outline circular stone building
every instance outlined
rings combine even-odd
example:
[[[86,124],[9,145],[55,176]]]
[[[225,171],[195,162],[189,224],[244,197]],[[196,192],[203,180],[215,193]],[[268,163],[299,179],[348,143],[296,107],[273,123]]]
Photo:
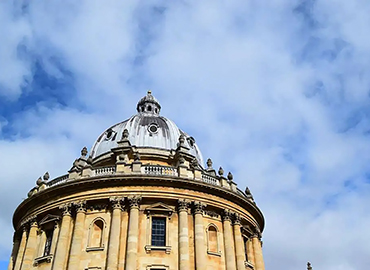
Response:
[[[212,161],[208,158],[207,166],[203,168],[203,158],[194,138],[178,128],[172,121],[160,115],[161,106],[150,92],[138,102],[136,115],[107,129],[98,137],[89,154],[86,148],[82,149],[81,154],[67,174],[50,180],[48,172],[36,181],[36,185],[15,211],[13,221],[15,231],[13,249],[8,269],[23,270],[33,269],[76,270],[187,270],[191,269],[234,270],[250,269],[264,270],[261,242],[261,233],[264,227],[264,218],[247,187],[245,192],[238,189],[231,173],[225,175],[221,167],[217,172],[212,167]]]

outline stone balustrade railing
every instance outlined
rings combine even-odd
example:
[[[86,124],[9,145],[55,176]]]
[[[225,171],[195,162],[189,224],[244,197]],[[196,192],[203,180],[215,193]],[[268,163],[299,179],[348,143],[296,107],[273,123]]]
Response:
[[[69,175],[67,174],[65,175],[63,175],[52,180],[46,183],[46,185],[48,188],[53,186],[61,184],[67,182],[67,181],[69,177]]]
[[[152,165],[143,165],[141,168],[141,173],[146,175],[161,176],[175,176],[175,177],[179,176],[178,168],[170,166]],[[110,166],[108,167],[102,167],[96,168],[92,170],[91,176],[99,176],[112,175],[116,174],[116,166]],[[207,174],[202,171],[201,178],[196,180],[206,183],[217,186],[223,187],[223,185],[218,177]],[[56,178],[46,183],[46,188],[49,188],[58,185],[62,184],[68,181],[72,181],[74,179],[70,179],[68,174]],[[238,189],[235,191],[241,195],[246,196],[243,192]]]
[[[220,180],[215,177],[212,176],[204,173],[202,173],[202,181],[206,183],[218,186],[220,186]]]
[[[174,176],[178,176],[178,172],[176,168],[167,166],[151,165],[146,165],[142,167],[142,173],[150,175],[161,175]]]
[[[115,166],[112,166],[108,167],[103,167],[97,168],[93,170],[93,174],[94,176],[103,175],[110,175],[115,174],[116,170],[116,167]]]

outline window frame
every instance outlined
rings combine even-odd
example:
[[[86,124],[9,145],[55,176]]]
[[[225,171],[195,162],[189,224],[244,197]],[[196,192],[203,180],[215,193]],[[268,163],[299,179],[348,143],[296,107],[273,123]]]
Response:
[[[148,254],[153,250],[158,251],[165,251],[166,254],[170,254],[171,250],[170,222],[172,214],[173,214],[174,210],[168,206],[162,203],[157,203],[145,209],[147,217],[146,228],[146,242],[145,249]],[[165,246],[158,246],[152,245],[152,224],[153,218],[164,218],[165,222]],[[151,268],[154,270],[155,268]],[[157,268],[160,269],[162,268]]]
[[[218,228],[214,223],[209,223],[206,229],[207,245],[207,254],[211,255],[220,256],[221,256],[221,249],[220,236],[220,232]],[[210,248],[209,230],[210,226],[211,227],[215,228],[216,232],[217,249],[216,253],[215,251],[211,251]]]
[[[100,251],[104,250],[105,247],[104,242],[106,230],[107,228],[105,220],[101,217],[95,217],[91,222],[89,226],[88,237],[88,239],[86,249],[87,252],[92,251]],[[95,223],[95,222],[100,221],[103,223],[103,226],[100,239],[100,246],[92,246],[92,241],[93,227]]]

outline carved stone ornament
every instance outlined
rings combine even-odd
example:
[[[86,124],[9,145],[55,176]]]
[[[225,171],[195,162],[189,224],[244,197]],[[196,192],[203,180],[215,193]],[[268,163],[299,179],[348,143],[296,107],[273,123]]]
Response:
[[[127,198],[129,199],[128,200],[130,208],[139,208],[139,204],[141,201],[142,197],[140,196],[131,196]]]
[[[205,203],[199,202],[195,201],[197,202],[194,202],[194,214],[202,214],[203,216],[204,209],[205,209],[207,205]]]
[[[228,180],[231,181],[233,180],[233,176],[231,172],[229,172],[227,176]]]
[[[86,157],[88,153],[87,147],[83,147],[81,151],[81,157]]]
[[[96,203],[90,204],[89,202],[88,209],[92,211],[97,210],[97,211],[106,210],[108,208],[108,204],[106,203]]]
[[[43,183],[42,179],[43,178],[39,177],[36,182],[37,186],[41,186]]]
[[[31,216],[29,219],[30,228],[31,227],[38,227],[37,218],[36,216]]]
[[[235,213],[234,216],[234,224],[239,225],[241,224],[241,219],[240,214]]]
[[[311,263],[309,262],[307,262],[307,270],[312,270]]]
[[[128,129],[124,129],[123,133],[122,134],[122,140],[128,140],[129,134]]]
[[[185,139],[185,137],[182,133],[179,137],[179,145],[182,146],[184,145]]]
[[[187,211],[190,204],[190,201],[189,201],[185,199],[179,199],[178,202],[178,210],[179,212],[183,211]]]
[[[110,197],[109,200],[111,204],[113,209],[122,209],[122,205],[124,201],[124,198],[122,197]]]
[[[224,172],[223,168],[221,166],[218,171],[218,174],[221,176],[223,176]]]
[[[222,216],[223,220],[227,220],[231,221],[231,219],[234,213],[231,211],[227,209],[224,209],[223,214],[222,212]]]
[[[45,181],[48,181],[50,177],[49,173],[47,172],[46,172],[43,177],[44,182]]]
[[[80,200],[82,201],[73,202],[73,206],[75,207],[77,213],[84,212],[86,212],[86,201],[84,200]]]
[[[209,157],[207,160],[207,164],[206,162],[207,166],[207,170],[212,170],[212,167],[213,163],[211,159]]]
[[[204,213],[209,216],[212,217],[218,218],[219,216],[219,214],[213,211],[209,210],[205,210]]]
[[[64,204],[60,206],[59,205],[59,209],[63,212],[62,213],[63,216],[68,215],[70,216],[71,214],[71,209],[72,209],[71,205],[72,207],[71,203],[68,203]]]

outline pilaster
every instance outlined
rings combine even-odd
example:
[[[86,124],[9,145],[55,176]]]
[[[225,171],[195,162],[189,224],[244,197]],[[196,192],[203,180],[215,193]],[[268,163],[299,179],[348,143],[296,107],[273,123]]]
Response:
[[[36,218],[37,217],[33,217],[30,222],[30,229],[28,237],[22,264],[21,269],[22,270],[27,270],[32,268],[33,262],[33,261],[35,257],[37,242],[37,238],[38,224]]]
[[[225,209],[222,216],[223,218],[224,239],[225,246],[225,250],[226,270],[236,270],[236,263],[235,256],[234,243],[233,234],[231,226],[231,217],[233,213],[229,210]]]
[[[190,202],[184,199],[178,199],[179,225],[179,270],[188,270],[189,268],[189,242],[188,221],[188,210],[189,204]]]
[[[74,202],[73,205],[75,207],[76,213],[76,217],[74,226],[73,231],[71,246],[70,257],[69,255],[68,268],[70,270],[79,269],[80,260],[82,248],[82,242],[84,235],[85,229],[84,231],[84,226],[86,210],[86,201],[77,201],[79,202]]]
[[[118,261],[119,250],[120,230],[121,221],[122,203],[124,202],[124,198],[116,197],[112,197],[109,199],[112,206],[112,215],[110,232],[108,250],[107,266],[107,270],[112,270],[117,269]]]
[[[65,204],[59,207],[59,208],[62,212],[62,219],[61,224],[60,231],[55,249],[55,251],[53,265],[52,269],[56,270],[61,269],[65,269],[66,265],[67,258],[67,254],[69,249],[68,243],[69,245],[69,236],[71,228],[72,217],[71,216],[71,204]]]
[[[195,241],[195,253],[196,269],[206,269],[206,260],[207,256],[206,255],[205,234],[203,219],[204,210],[206,206],[206,204],[201,202],[194,202],[194,223],[195,229],[194,227]]]
[[[139,204],[141,200],[141,196],[130,196],[128,198],[130,210],[129,219],[128,236],[127,240],[126,257],[126,265],[125,270],[136,270],[137,266],[138,239],[139,231]]]

